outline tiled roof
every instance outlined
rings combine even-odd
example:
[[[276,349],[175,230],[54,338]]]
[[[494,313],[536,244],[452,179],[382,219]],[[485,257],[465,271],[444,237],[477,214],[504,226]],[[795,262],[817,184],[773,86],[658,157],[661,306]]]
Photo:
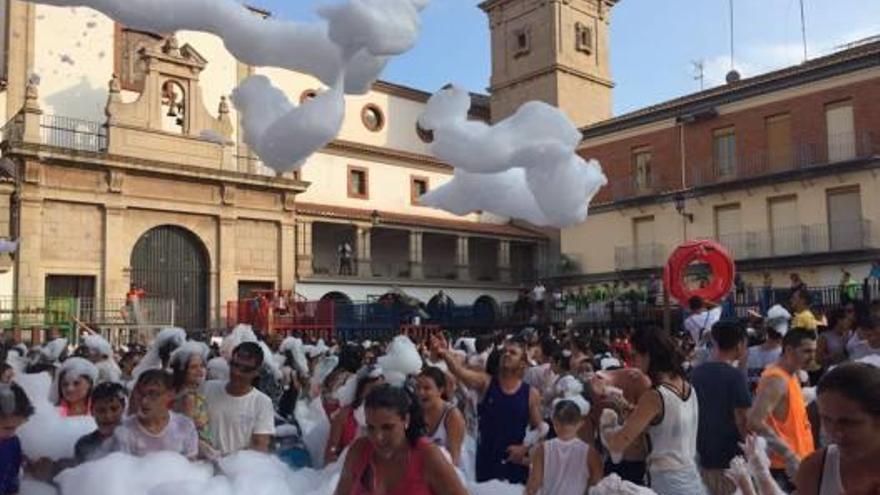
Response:
[[[544,235],[533,230],[509,224],[496,224],[438,218],[425,216],[396,213],[384,211],[378,211],[380,224],[390,224],[406,226],[434,228],[444,230],[501,236],[525,238],[540,240],[547,239]],[[296,209],[297,215],[304,215],[353,220],[372,221],[373,210],[362,209],[310,203],[296,202]]]

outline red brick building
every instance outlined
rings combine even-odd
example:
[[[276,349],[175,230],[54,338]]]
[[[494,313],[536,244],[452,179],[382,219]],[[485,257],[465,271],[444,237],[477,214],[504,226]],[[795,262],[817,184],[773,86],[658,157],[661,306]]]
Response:
[[[788,272],[799,272],[809,284],[836,285],[844,267],[859,279],[867,276],[871,261],[880,257],[880,85],[880,42],[866,43],[797,65],[696,93],[607,120],[583,129],[582,155],[600,160],[610,182],[595,200],[589,220],[561,233],[562,252],[580,263],[581,275],[568,278],[567,283],[577,286],[619,278],[640,279],[661,268],[669,252],[686,239],[714,238],[731,249],[745,278],[757,283],[769,272],[777,286],[787,283]]]

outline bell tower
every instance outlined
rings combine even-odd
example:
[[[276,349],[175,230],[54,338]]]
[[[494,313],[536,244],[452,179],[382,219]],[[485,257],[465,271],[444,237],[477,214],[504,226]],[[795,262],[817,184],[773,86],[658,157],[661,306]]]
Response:
[[[512,114],[522,104],[531,100],[543,101],[562,109],[579,128],[612,117],[612,83],[609,62],[609,31],[611,10],[619,0],[485,0],[479,7],[488,14],[491,37],[492,69],[490,86],[492,122],[496,122]]]

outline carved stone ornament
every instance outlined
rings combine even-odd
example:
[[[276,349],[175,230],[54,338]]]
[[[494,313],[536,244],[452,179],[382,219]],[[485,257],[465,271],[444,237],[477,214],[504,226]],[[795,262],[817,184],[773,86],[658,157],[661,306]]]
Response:
[[[114,193],[123,193],[124,173],[120,171],[114,170],[110,170],[107,175],[108,188],[109,192]]]
[[[221,186],[222,203],[225,205],[234,205],[236,201],[236,196],[237,190],[234,186],[226,185],[225,184]]]
[[[35,184],[40,184],[42,175],[42,168],[40,162],[29,161],[25,161],[25,172],[24,176],[25,182]]]
[[[283,196],[283,207],[285,211],[295,211],[295,199],[296,195],[293,193],[285,192]]]

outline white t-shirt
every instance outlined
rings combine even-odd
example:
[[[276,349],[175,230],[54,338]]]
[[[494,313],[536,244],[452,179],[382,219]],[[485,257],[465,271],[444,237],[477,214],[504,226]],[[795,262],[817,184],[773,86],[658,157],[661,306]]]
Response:
[[[856,360],[873,355],[880,355],[880,348],[872,348],[867,341],[862,339],[857,335],[853,335],[849,342],[847,344],[847,352],[850,360]]]
[[[213,447],[225,455],[251,447],[253,435],[275,435],[274,411],[271,399],[263,393],[256,389],[252,389],[248,394],[240,397],[231,396],[226,391],[227,381],[211,381],[204,385],[204,393],[210,420],[210,425],[213,436]]]
[[[153,452],[166,451],[175,452],[189,458],[195,458],[198,452],[198,434],[193,422],[189,417],[178,413],[170,412],[170,418],[164,430],[158,435],[147,431],[139,422],[136,416],[130,416],[124,419],[120,426],[114,431],[114,449],[121,452],[137,456],[143,456]]]
[[[710,310],[692,314],[685,320],[684,325],[685,330],[689,333],[695,344],[699,344],[702,336],[710,332],[715,323],[721,319],[722,311],[722,307],[717,307]]]
[[[768,350],[759,345],[749,347],[746,365],[748,383],[754,388],[759,381],[762,374],[766,367],[776,362],[780,357],[782,350],[781,346]]]

